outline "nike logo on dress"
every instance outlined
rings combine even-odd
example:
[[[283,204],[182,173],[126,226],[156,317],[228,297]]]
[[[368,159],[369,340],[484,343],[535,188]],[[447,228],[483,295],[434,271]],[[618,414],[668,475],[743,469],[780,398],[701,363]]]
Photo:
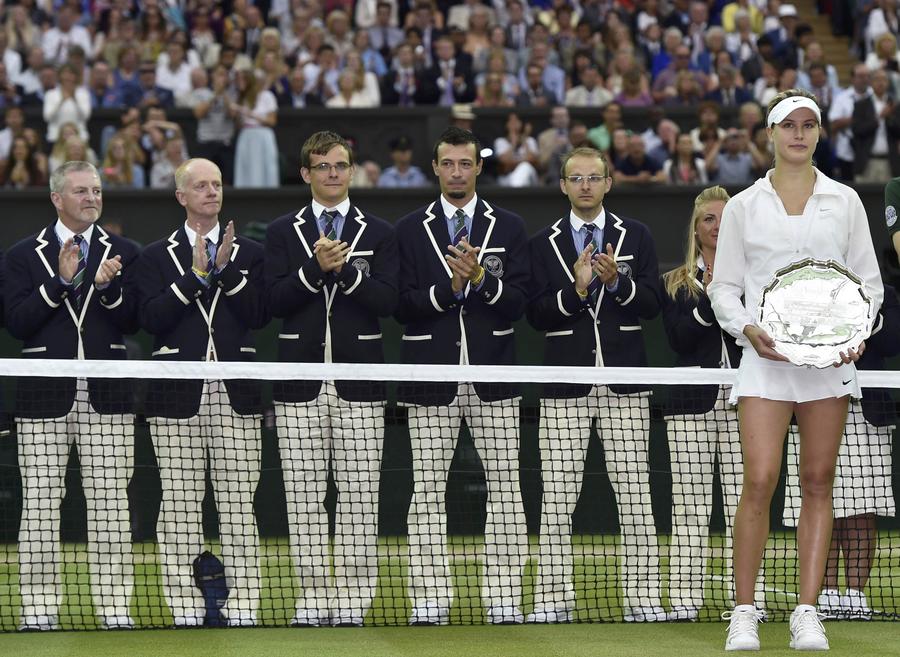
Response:
[[[843,385],[847,385],[851,383],[852,382],[852,378],[851,380],[843,381],[842,382]]]

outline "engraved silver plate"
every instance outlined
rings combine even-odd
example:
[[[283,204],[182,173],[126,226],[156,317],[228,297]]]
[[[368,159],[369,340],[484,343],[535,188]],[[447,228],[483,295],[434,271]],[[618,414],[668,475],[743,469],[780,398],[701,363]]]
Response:
[[[770,283],[763,288],[758,315],[758,323],[775,342],[775,349],[795,364],[826,368],[841,360],[840,353],[857,347],[870,335],[877,312],[874,302],[869,296],[861,279],[843,265],[832,260],[823,261],[808,258],[778,270]]]

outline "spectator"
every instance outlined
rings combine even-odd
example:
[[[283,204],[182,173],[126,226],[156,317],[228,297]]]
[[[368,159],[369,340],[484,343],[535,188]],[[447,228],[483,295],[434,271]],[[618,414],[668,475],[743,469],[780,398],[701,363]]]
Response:
[[[285,73],[286,69],[284,61],[280,54],[272,51],[266,51],[260,50],[261,59],[257,57],[259,64],[255,74],[260,78],[260,87],[268,90],[275,96],[278,107],[291,107],[292,100],[289,79]]]
[[[706,99],[722,107],[737,107],[747,102],[752,101],[752,96],[748,91],[738,84],[738,71],[731,64],[720,67],[718,74],[718,87],[706,95]]]
[[[888,32],[882,34],[875,39],[874,45],[874,49],[866,55],[865,63],[868,69],[872,71],[883,69],[889,72],[889,76],[896,80],[900,66],[900,52],[898,49],[897,38],[895,34]]]
[[[676,27],[668,27],[663,34],[662,49],[650,60],[651,64],[651,78],[655,81],[659,74],[672,66],[677,54],[679,47],[683,45],[683,35],[680,29]],[[690,52],[688,48],[688,63],[690,56]]]
[[[493,73],[502,76],[503,82],[503,92],[505,96],[511,99],[515,99],[519,93],[519,85],[516,77],[508,71],[507,65],[507,61],[501,51],[494,51],[489,57],[486,64],[487,68],[484,72],[478,74],[475,78],[476,87],[479,88],[483,86],[488,75]]]
[[[674,185],[705,185],[709,182],[704,158],[698,156],[694,149],[693,141],[689,134],[682,134],[678,136],[674,157],[665,161],[663,165],[663,172],[665,181]]]
[[[122,107],[121,99],[115,90],[112,85],[112,73],[108,64],[105,61],[99,60],[92,65],[88,86],[88,92],[92,109],[103,108],[118,108]]]
[[[900,19],[898,19],[898,9],[896,0],[877,0],[876,5],[869,13],[865,26],[865,42],[866,52],[870,53],[875,50],[875,44],[877,39],[884,34],[897,35],[900,30]]]
[[[185,161],[184,151],[185,147],[183,138],[179,135],[176,135],[167,140],[163,156],[153,164],[150,176],[150,188],[155,189],[175,189],[175,173],[179,166]]]
[[[51,175],[59,166],[68,161],[74,160],[87,161],[97,167],[98,161],[96,154],[79,135],[77,126],[73,123],[66,123],[60,127],[59,139],[54,144],[48,159],[48,170]]]
[[[8,46],[19,53],[23,58],[35,47],[41,47],[41,31],[30,18],[24,4],[16,4],[7,7],[7,18],[4,27],[8,40]]]
[[[356,0],[354,11],[354,22],[357,27],[361,29],[369,29],[377,26],[381,5],[385,5],[387,20],[385,24],[394,26],[398,25],[399,12],[397,0]],[[272,14],[270,10],[270,19]]]
[[[556,150],[552,153],[544,173],[543,179],[545,183],[551,185],[558,183],[563,159],[567,153],[577,148],[586,147],[593,147],[587,136],[588,130],[586,125],[580,121],[572,121],[568,131],[568,137],[566,141],[558,144]]]
[[[505,124],[506,130],[505,136],[498,138],[494,141],[494,153],[497,159],[498,184],[502,186],[515,187],[527,187],[538,184],[538,175],[537,168],[539,164],[538,147],[536,140],[531,136],[532,128],[531,123],[523,123],[515,112],[511,112],[508,116]]]
[[[649,107],[654,104],[653,100],[647,89],[648,85],[643,73],[637,66],[623,74],[623,82],[622,89],[619,94],[615,97],[614,101],[624,107]]]
[[[494,57],[502,57],[505,71],[512,74],[518,71],[518,65],[519,53],[505,47],[506,34],[502,26],[498,25],[494,25],[491,29],[489,47],[480,51],[477,56],[473,59],[473,70],[477,73],[484,73],[488,68],[489,61]]]
[[[738,127],[747,131],[747,134],[752,135],[754,129],[759,125],[764,123],[764,118],[762,109],[758,104],[753,101],[748,101],[741,105],[738,112]]]
[[[413,27],[417,29],[421,39],[421,44],[423,46],[424,64],[428,68],[432,65],[435,42],[443,32],[443,14],[428,0],[417,0],[414,7],[413,11],[407,14],[405,27]]]
[[[325,42],[333,47],[339,59],[343,60],[346,55],[353,47],[353,32],[350,27],[350,20],[348,14],[342,10],[333,10],[327,15],[326,22],[326,33]]]
[[[143,169],[134,159],[134,150],[126,136],[120,132],[115,135],[109,140],[101,171],[104,188],[114,188],[141,189],[145,187],[145,175]]]
[[[381,90],[382,104],[405,107],[435,103],[437,99],[437,90],[416,64],[412,44],[404,43],[399,46],[393,59],[392,69],[382,81]]]
[[[525,83],[515,102],[516,106],[531,107],[548,107],[554,104],[556,100],[554,93],[544,85],[541,67],[535,64],[529,64],[526,69]]]
[[[683,71],[678,74],[675,83],[675,95],[667,97],[663,103],[666,107],[695,108],[703,98],[703,92],[696,79],[689,71]]]
[[[154,63],[148,59],[140,63],[137,96],[137,100],[136,106],[140,108],[159,107],[165,109],[171,109],[174,105],[174,96],[170,90],[163,88],[156,84],[156,67]]]
[[[769,37],[776,52],[794,38],[794,32],[798,24],[798,13],[796,7],[792,4],[781,4],[778,9],[779,26],[765,33]]]
[[[141,49],[139,54],[141,59],[155,62],[164,49],[168,30],[160,9],[156,4],[145,3],[140,20],[140,37]]]
[[[164,108],[147,108],[145,120],[141,127],[142,133],[140,140],[142,148],[150,155],[149,161],[150,166],[163,156],[166,143],[172,137],[181,134],[181,127],[176,123],[168,120]]]
[[[344,69],[339,73],[338,83],[339,89],[337,94],[333,96],[326,102],[326,106],[330,108],[359,108],[374,107],[370,99],[361,89],[361,83],[356,72],[348,69]]]
[[[376,77],[376,82],[387,73],[388,69],[385,59],[380,52],[371,46],[369,33],[365,30],[359,30],[355,33],[353,43],[354,47],[354,51],[358,52],[361,58],[364,68],[367,73],[371,73]]]
[[[396,24],[394,16],[396,12],[396,4],[382,0],[377,3],[374,24],[368,30],[371,45],[383,56],[386,61],[391,59],[393,51],[404,41],[404,33]]]
[[[6,65],[0,60],[0,110],[19,105],[21,101],[18,91],[8,75]]]
[[[659,104],[665,104],[667,100],[679,96],[678,81],[688,77],[692,78],[695,83],[692,87],[695,93],[701,96],[705,94],[707,81],[706,77],[702,72],[692,69],[690,60],[691,54],[690,49],[682,44],[676,48],[674,58],[664,70],[660,72],[653,84],[652,93],[654,100]],[[686,84],[682,81],[682,96]]]
[[[41,90],[40,71],[45,65],[42,47],[37,46],[29,49],[27,53],[26,62],[26,67],[13,82],[19,87],[19,92],[22,97],[28,96],[36,93]]]
[[[553,103],[563,103],[565,98],[566,82],[566,75],[562,68],[550,61],[550,47],[545,41],[536,41],[532,44],[527,63],[539,66],[542,71],[542,79],[544,86],[552,91],[554,98]],[[524,86],[525,67],[521,67],[519,74],[520,86]]]
[[[664,34],[660,25],[656,23],[652,23],[638,36],[638,45],[642,59],[652,68],[653,62],[665,52],[664,47]]]
[[[854,104],[850,125],[854,167],[854,181],[862,183],[885,183],[893,177],[891,171],[891,160],[896,158],[898,147],[898,139],[887,130],[886,120],[894,113],[895,100],[889,90],[890,85],[887,73],[883,68],[870,74],[870,92]]]
[[[698,54],[696,64],[697,68],[709,76],[716,72],[718,68],[717,63],[721,60],[728,64],[734,64],[732,55],[727,51],[725,40],[725,33],[721,27],[713,26],[708,29],[705,37],[703,50]]]
[[[412,144],[408,137],[402,136],[390,141],[390,154],[393,165],[383,170],[378,180],[377,186],[383,188],[403,188],[428,186],[428,182],[422,170],[412,164]]]
[[[426,76],[432,85],[437,88],[439,93],[438,104],[442,106],[450,106],[456,103],[472,102],[476,96],[476,88],[471,66],[471,57],[454,52],[453,43],[448,36],[442,35],[435,41],[434,65],[426,72]]]
[[[700,58],[705,49],[708,29],[710,29],[709,18],[709,6],[701,0],[694,0],[690,3],[689,12],[689,21],[685,30],[685,34],[691,53],[691,61],[694,66],[700,68]]]
[[[324,44],[318,48],[315,61],[305,64],[303,68],[304,76],[307,82],[307,91],[316,94],[325,102],[338,92],[338,78],[340,70],[339,61],[332,45]]]
[[[193,48],[197,53],[204,68],[210,68],[216,63],[212,57],[213,52],[215,51],[214,44],[218,44],[218,38],[211,24],[209,9],[203,6],[198,6],[192,14],[192,19],[190,25],[190,42]]]
[[[657,144],[651,147],[647,147],[648,142],[648,138],[644,135],[645,145],[649,157],[662,166],[667,162],[676,156],[677,144],[681,134],[679,126],[673,121],[663,117],[656,126],[655,135]]]
[[[26,107],[43,107],[47,94],[56,89],[58,81],[56,69],[52,64],[44,64],[38,72],[38,80],[40,85],[35,92],[21,97],[20,102],[21,106]]]
[[[118,67],[112,72],[112,87],[124,106],[131,107],[136,105],[140,102],[142,94],[140,83],[139,61],[137,48],[128,45],[123,47],[119,54]]]
[[[39,161],[35,156],[33,150],[25,136],[13,138],[9,157],[0,163],[0,186],[8,188],[22,189],[32,187],[41,187],[46,185],[48,178],[46,169],[42,169]]]
[[[491,72],[486,76],[484,84],[478,88],[477,95],[473,105],[479,107],[514,107],[514,100],[504,91],[504,74]]]
[[[763,26],[764,13],[750,0],[737,0],[725,5],[722,10],[721,21],[723,29],[728,33],[733,33],[739,30],[737,23],[741,12],[747,16],[749,26],[754,34],[762,34]]]
[[[9,41],[6,30],[0,29],[0,62],[5,65],[7,74],[10,80],[15,81],[21,73],[22,69],[22,57],[20,53],[8,46]]]
[[[236,145],[234,187],[277,187],[279,183],[278,151],[273,129],[277,121],[277,102],[273,94],[267,90],[259,88],[259,83],[252,71],[238,71],[236,79],[238,102],[234,107],[240,129]]]
[[[356,76],[357,89],[364,97],[369,107],[377,107],[381,105],[381,96],[378,79],[375,73],[367,70],[360,52],[355,50],[351,50],[346,54],[344,68],[353,72]]]
[[[478,58],[482,52],[488,50],[491,44],[490,31],[493,24],[493,19],[489,8],[479,3],[472,6],[469,14],[465,40],[465,44],[463,50],[471,56],[474,60]]]
[[[59,131],[61,125],[68,122],[74,122],[78,127],[80,138],[87,140],[88,136],[87,127],[87,122],[91,114],[90,96],[85,88],[77,86],[77,73],[71,65],[65,64],[59,68],[59,83],[57,87],[47,92],[44,99],[43,110],[43,117],[47,125],[46,140],[51,144],[58,139]]]
[[[582,84],[571,89],[565,94],[565,105],[569,107],[602,107],[613,101],[613,96],[603,85],[603,79],[598,68],[594,66],[588,66],[583,73]]]
[[[130,18],[124,16],[120,9],[114,7],[109,10],[110,25],[105,35],[99,31],[95,37],[93,55],[95,60],[101,59],[105,61],[113,68],[117,67],[121,51],[126,47],[137,47],[139,43],[135,21]]]
[[[757,50],[748,58],[743,61],[740,68],[741,76],[747,85],[754,86],[763,75],[766,64],[771,62],[774,58],[774,48],[771,40],[768,36],[764,35],[757,40]]]
[[[229,85],[228,73],[224,66],[219,65],[214,68],[211,75],[212,81],[212,88],[199,85],[194,88],[187,98],[187,107],[191,108],[197,121],[197,157],[208,159],[216,164],[222,173],[224,184],[232,185],[234,160],[234,107],[235,96]]]
[[[753,30],[751,15],[743,8],[734,13],[735,30],[726,34],[725,46],[728,51],[733,54],[736,66],[741,67],[747,61],[753,57],[757,51],[758,33]]]
[[[815,96],[823,115],[827,115],[830,107],[834,100],[835,93],[829,83],[827,71],[826,67],[820,63],[810,65],[805,75],[806,80],[805,83],[799,83],[800,88],[806,89]]]
[[[700,136],[704,131],[713,130],[715,131],[719,140],[724,139],[726,132],[720,125],[720,108],[715,102],[709,101],[704,101],[697,106],[697,114],[698,126],[692,129],[690,133],[693,143],[693,147],[694,151],[701,152],[704,148]]]
[[[169,91],[173,97],[189,93],[191,89],[191,66],[186,59],[186,52],[182,43],[173,37],[169,39],[165,49],[168,59],[167,63],[157,63],[156,72],[156,84],[160,87]]]
[[[826,71],[828,85],[831,89],[832,99],[841,89],[836,68],[826,61],[823,46],[817,41],[812,41],[805,50],[803,70],[798,73],[798,85],[809,84],[809,68],[817,64],[823,66]],[[894,59],[891,70],[896,73],[898,60],[896,56],[897,46],[896,38],[891,36],[890,42],[887,46],[885,54],[890,58]]]
[[[755,180],[767,174],[766,173],[774,164],[774,154],[772,150],[772,144],[769,138],[768,132],[764,123],[759,123],[752,131],[752,137],[749,144],[749,148],[754,164],[752,174]]]
[[[644,140],[639,134],[632,134],[627,137],[627,154],[623,157],[619,158],[615,166],[615,178],[620,182],[646,183],[665,182],[664,174],[661,166],[646,155]]]
[[[13,139],[23,135],[25,126],[25,113],[20,107],[14,106],[7,109],[4,114],[5,125],[4,129],[0,132],[0,161],[8,159]]]
[[[550,127],[539,133],[537,138],[538,152],[538,167],[541,172],[547,172],[551,157],[562,149],[567,149],[569,138],[570,114],[568,108],[564,106],[554,106],[550,114]],[[558,171],[553,173],[558,175]]]
[[[665,19],[663,24],[665,28],[673,27],[677,28],[685,38],[688,34],[688,28],[691,22],[690,9],[690,0],[674,0],[672,9]]]
[[[748,136],[741,130],[737,128],[730,128],[726,133],[724,141],[717,141],[711,148],[705,159],[707,168],[712,181],[721,185],[745,186],[751,184],[754,180],[753,174],[754,162],[748,147]]]
[[[469,27],[472,14],[481,8],[485,9],[488,21],[492,24],[495,23],[495,17],[494,10],[484,6],[481,0],[463,0],[459,4],[454,4],[447,9],[447,14],[446,27],[449,29],[456,28],[462,31],[466,31]]]
[[[616,130],[623,127],[622,116],[622,108],[618,103],[612,102],[604,107],[602,112],[603,124],[589,130],[588,135],[590,140],[596,148],[606,153],[610,151],[612,133]]]
[[[310,94],[305,91],[306,85],[302,67],[294,67],[288,76],[291,101],[290,107],[298,108],[322,106],[321,98],[314,94]]]
[[[79,17],[72,4],[62,4],[57,13],[56,26],[49,29],[42,35],[41,44],[46,62],[57,66],[66,63],[70,46],[77,45],[81,47],[85,53],[92,51],[91,36],[86,28],[76,23]]]

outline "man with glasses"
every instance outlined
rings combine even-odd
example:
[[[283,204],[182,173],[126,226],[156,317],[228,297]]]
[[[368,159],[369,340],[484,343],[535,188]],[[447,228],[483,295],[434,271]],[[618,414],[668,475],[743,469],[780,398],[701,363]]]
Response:
[[[652,236],[645,225],[607,211],[602,204],[612,185],[609,166],[601,152],[591,148],[577,148],[563,157],[559,185],[571,204],[570,212],[531,238],[532,296],[527,312],[528,322],[546,335],[545,364],[553,366],[647,366],[640,321],[654,318],[660,310],[657,260]],[[591,431],[595,429],[600,438],[619,513],[624,621],[629,622],[663,621],[668,618],[661,605],[658,546],[650,500],[648,452],[650,411],[649,386],[548,384],[543,387],[539,433],[543,486],[540,548],[534,610],[526,621],[540,623],[572,622],[574,615],[575,596],[571,539],[571,518],[579,495]]]
[[[302,588],[291,624],[300,628],[328,625],[361,626],[374,596],[377,579],[378,493],[384,429],[385,386],[372,381],[277,381],[274,387],[275,413],[287,503],[292,560]],[[270,310],[284,322],[278,336],[279,361],[299,363],[383,363],[381,317],[390,316],[397,304],[398,257],[392,226],[352,205],[347,193],[355,170],[352,149],[341,136],[324,130],[311,135],[301,149],[301,178],[310,185],[313,201],[298,212],[280,217],[269,225],[266,238],[265,275]],[[329,557],[329,520],[325,502],[329,468],[337,491],[335,534]]]
[[[513,323],[521,317],[525,307],[529,274],[527,239],[523,219],[484,200],[476,194],[476,180],[482,169],[481,147],[477,138],[467,130],[451,126],[442,134],[434,148],[432,166],[442,188],[439,199],[401,219],[397,225],[400,266],[400,303],[395,317],[405,326],[402,341],[402,362],[414,364],[491,365],[515,365]],[[487,491],[482,592],[489,623],[521,623],[522,569],[527,558],[527,532],[519,482],[519,389],[511,384],[457,383],[402,385],[398,391],[399,401],[407,406],[413,463],[414,490],[408,517],[409,575],[412,609],[410,625],[446,625],[453,598],[451,571],[448,556],[445,499],[449,470],[463,418],[484,466]]]

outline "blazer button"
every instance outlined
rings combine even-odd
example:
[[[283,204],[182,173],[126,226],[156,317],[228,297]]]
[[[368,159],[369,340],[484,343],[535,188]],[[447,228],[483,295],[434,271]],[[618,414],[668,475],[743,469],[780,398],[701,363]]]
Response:
[[[210,336],[211,335],[215,333],[215,329],[211,327],[210,326],[209,334],[210,332]]]
[[[316,286],[321,286],[323,285],[323,281],[324,280],[320,279],[316,281]]]
[[[596,355],[597,352],[596,349],[592,349],[591,353]]]
[[[66,291],[63,291],[61,294],[61,299],[63,299],[67,298],[68,294]]]
[[[196,297],[194,298],[199,298],[202,296],[202,292],[200,291],[196,291],[194,296]]]
[[[461,347],[461,341],[456,341],[455,345],[458,347]]]
[[[83,326],[79,326],[79,333],[84,333],[84,328]]]
[[[464,316],[467,315],[467,311],[466,309],[462,309],[460,314]]]
[[[343,289],[346,288],[346,284],[344,282],[340,282],[339,285],[339,287]]]
[[[326,343],[324,342],[322,342],[320,346],[324,348],[326,347]]]

